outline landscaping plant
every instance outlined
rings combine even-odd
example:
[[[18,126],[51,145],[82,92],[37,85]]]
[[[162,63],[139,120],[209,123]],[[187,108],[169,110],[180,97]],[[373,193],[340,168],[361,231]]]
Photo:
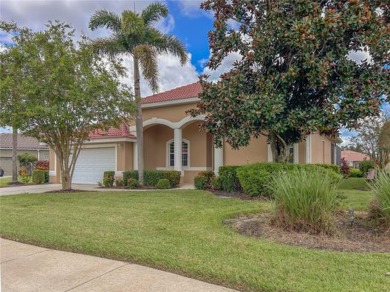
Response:
[[[369,209],[369,216],[372,218],[383,219],[386,223],[390,223],[390,174],[385,171],[379,171],[376,178],[370,185],[372,191],[374,195],[374,198]]]
[[[169,189],[170,187],[170,183],[168,179],[160,179],[156,185],[157,188],[160,189]]]
[[[337,185],[333,183],[331,176],[327,175],[318,169],[309,171],[302,169],[298,169],[293,171],[284,173],[279,173],[274,176],[269,186],[273,191],[275,202],[275,215],[274,222],[276,225],[289,230],[302,231],[317,234],[323,233],[328,234],[332,234],[334,224],[333,213],[336,207],[337,191]]]
[[[43,184],[45,181],[45,175],[46,171],[38,170],[33,170],[32,173],[32,179],[33,183],[38,184]]]

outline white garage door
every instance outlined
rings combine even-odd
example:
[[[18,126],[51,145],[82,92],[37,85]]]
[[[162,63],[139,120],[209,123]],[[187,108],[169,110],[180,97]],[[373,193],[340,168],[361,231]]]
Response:
[[[103,180],[103,175],[104,171],[115,171],[115,150],[114,146],[109,148],[95,148],[85,149],[81,150],[76,165],[74,172],[73,179],[73,183],[86,184],[97,184],[97,182]]]

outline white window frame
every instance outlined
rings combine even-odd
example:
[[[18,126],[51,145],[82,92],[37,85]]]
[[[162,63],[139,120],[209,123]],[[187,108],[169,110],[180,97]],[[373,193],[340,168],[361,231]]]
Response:
[[[166,168],[169,169],[174,169],[174,166],[170,166],[170,145],[173,141],[174,143],[174,139],[170,139],[170,140],[166,142]],[[187,162],[188,165],[186,166],[182,165],[183,169],[191,167],[190,166],[190,141],[186,139],[182,139],[182,142],[186,143],[188,145]]]

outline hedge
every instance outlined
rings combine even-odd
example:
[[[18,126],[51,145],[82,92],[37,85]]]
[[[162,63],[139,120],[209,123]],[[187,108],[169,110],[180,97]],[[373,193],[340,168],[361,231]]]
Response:
[[[167,179],[170,183],[170,187],[176,187],[180,182],[181,173],[178,171],[172,171],[152,170],[145,170],[144,173],[144,186],[156,186],[159,180],[162,179]],[[123,177],[124,185],[127,186],[127,182],[129,178],[132,178],[138,181],[139,179],[138,173],[137,169],[132,171],[127,171],[123,172]]]
[[[230,192],[237,192],[242,190],[236,171],[241,166],[221,166],[219,169],[219,177],[221,181],[221,185],[223,190]]]
[[[265,196],[270,197],[274,194],[269,185],[270,181],[273,176],[274,175],[281,172],[286,172],[294,170],[301,169],[311,172],[318,169],[320,173],[330,176],[334,183],[338,183],[341,178],[334,167],[328,165],[316,164],[306,164],[274,163],[258,163],[239,167],[238,167],[236,171],[239,182],[244,192],[249,195],[254,196]]]
[[[32,179],[33,183],[38,184],[43,184],[45,181],[45,175],[46,171],[40,170],[33,170],[32,175]]]

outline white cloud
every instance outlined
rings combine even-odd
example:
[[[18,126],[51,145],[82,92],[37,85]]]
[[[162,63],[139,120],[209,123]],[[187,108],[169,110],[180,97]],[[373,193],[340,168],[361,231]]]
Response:
[[[198,81],[198,74],[194,66],[188,61],[185,65],[181,66],[179,58],[167,54],[163,54],[158,57],[159,78],[159,82],[160,92],[164,91],[184,85]],[[127,78],[122,79],[122,83],[129,84],[133,89],[133,58],[126,56],[123,59],[123,64],[129,69]],[[154,94],[145,80],[141,75],[141,96],[145,97]],[[189,60],[191,59],[191,54],[189,54]]]
[[[25,26],[35,30],[43,30],[48,20],[58,20],[66,22],[76,29],[78,33],[82,32],[92,39],[100,37],[108,36],[111,32],[105,29],[98,29],[93,32],[87,27],[91,16],[96,10],[105,9],[118,14],[125,10],[131,10],[135,9],[136,12],[142,11],[148,5],[157,1],[122,1],[100,0],[2,0],[0,5],[2,20],[9,21],[14,21],[20,26]],[[197,81],[198,72],[194,66],[188,63],[181,67],[178,57],[166,55],[160,55],[158,59],[160,74],[160,90],[162,91]],[[156,23],[156,27],[164,33],[168,33],[172,31],[175,24],[175,18],[170,14],[166,19]],[[133,88],[133,75],[132,71],[133,65],[131,58],[125,56],[124,63],[128,69],[129,75],[122,81],[128,84]],[[182,7],[187,7],[189,13],[199,8],[200,1],[184,1]],[[142,96],[146,96],[152,93],[145,80],[141,79]],[[4,43],[9,40],[9,36],[1,35],[0,41]]]
[[[235,52],[231,53],[222,60],[221,64],[216,70],[212,70],[208,67],[207,67],[203,70],[203,74],[209,75],[209,76],[208,80],[213,81],[215,81],[219,79],[220,75],[227,72],[231,69],[232,69],[234,62],[241,59],[241,55],[238,53]]]

